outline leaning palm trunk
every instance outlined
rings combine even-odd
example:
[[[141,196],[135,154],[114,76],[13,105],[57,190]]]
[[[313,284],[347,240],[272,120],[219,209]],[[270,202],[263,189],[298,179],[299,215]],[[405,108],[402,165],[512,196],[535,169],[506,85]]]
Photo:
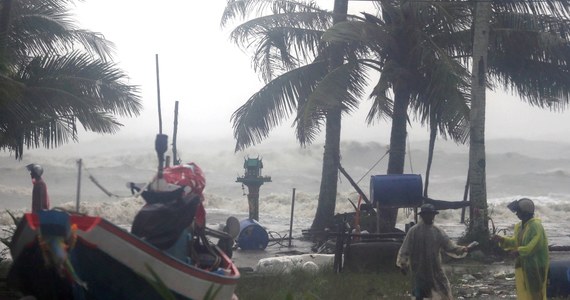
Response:
[[[320,231],[324,229],[329,225],[333,218],[336,204],[337,184],[340,161],[340,146],[341,124],[342,111],[340,105],[328,108],[326,114],[325,150],[324,150],[321,182],[319,194],[317,210],[312,224],[311,229],[316,231]],[[346,20],[346,16],[348,9],[348,0],[335,0],[333,12],[333,25]],[[329,69],[333,70],[343,64],[343,55],[340,48],[333,45],[331,48],[331,57]]]
[[[394,88],[394,107],[393,111],[390,144],[390,150],[387,174],[403,174],[405,162],[406,149],[407,125],[408,116],[407,112],[410,99],[410,94],[405,88],[396,86]],[[379,232],[391,232],[395,227],[398,212],[398,208],[384,208],[379,210]]]
[[[489,36],[489,28],[491,13],[491,2],[481,1],[476,2],[476,8],[474,30],[473,61],[470,120],[469,176],[471,211],[471,218],[468,229],[467,236],[482,243],[487,241],[489,236],[488,225],[487,204],[486,181],[485,132],[486,79]]]
[[[430,173],[433,160],[434,151],[436,138],[437,138],[437,123],[435,119],[435,115],[436,114],[432,113],[430,119],[430,134],[428,150],[428,157],[425,178],[424,183],[425,181],[423,195],[424,197],[428,197],[428,190]]]
[[[337,188],[338,172],[340,164],[340,144],[341,122],[341,112],[340,108],[335,108],[327,110],[326,123],[326,132],[321,181],[318,203],[315,217],[311,228],[315,230],[321,230],[327,227],[334,215],[336,200]]]

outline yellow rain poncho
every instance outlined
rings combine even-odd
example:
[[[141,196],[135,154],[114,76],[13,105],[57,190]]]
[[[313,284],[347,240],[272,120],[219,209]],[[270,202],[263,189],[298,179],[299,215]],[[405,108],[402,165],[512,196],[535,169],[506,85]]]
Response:
[[[434,225],[428,225],[421,220],[409,230],[399,251],[396,264],[403,269],[411,269],[412,279],[412,292],[415,297],[422,296],[426,298],[448,300],[453,299],[449,282],[442,268],[441,255],[442,250],[454,257],[462,257],[466,255],[462,250],[463,247],[455,244],[447,235],[443,230]]]
[[[543,227],[539,219],[532,218],[523,225],[521,221],[515,225],[513,237],[505,237],[500,241],[499,245],[506,250],[517,250],[519,254],[515,261],[515,272],[517,295],[517,300],[537,300],[546,299],[547,276],[549,265],[549,259],[547,238]]]

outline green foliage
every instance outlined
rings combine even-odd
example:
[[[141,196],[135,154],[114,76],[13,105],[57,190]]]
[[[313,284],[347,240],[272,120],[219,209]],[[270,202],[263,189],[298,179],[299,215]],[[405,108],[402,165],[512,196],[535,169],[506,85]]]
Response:
[[[6,28],[6,32],[0,32],[0,41],[5,41],[0,48],[0,149],[15,152],[15,159],[21,159],[24,148],[53,147],[78,139],[78,124],[88,131],[103,133],[115,133],[122,126],[115,116],[124,116],[129,117],[138,115],[142,108],[136,87],[128,84],[128,78],[110,59],[113,46],[101,34],[77,28],[76,21],[71,18],[70,9],[72,1],[62,0],[20,0],[10,2],[14,5],[0,7],[3,16],[9,16],[8,22],[0,22]]]
[[[153,286],[153,287],[164,300],[177,300],[176,296],[170,291],[164,282],[152,268],[147,264],[145,264],[146,267],[152,275],[152,279],[143,276],[148,283]],[[208,289],[203,299],[204,300],[211,300],[216,298],[222,287],[223,286],[218,286],[217,289],[213,283]]]
[[[153,287],[164,300],[176,300],[176,298],[174,294],[170,291],[164,282],[148,264],[145,264],[145,265],[147,269],[151,274],[152,275],[152,279],[146,278],[148,277],[143,276],[148,283],[153,286]]]

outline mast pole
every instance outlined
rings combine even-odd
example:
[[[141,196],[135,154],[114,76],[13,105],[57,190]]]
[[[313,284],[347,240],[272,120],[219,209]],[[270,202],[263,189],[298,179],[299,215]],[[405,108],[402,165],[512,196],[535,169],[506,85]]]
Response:
[[[172,146],[173,160],[173,165],[177,165],[180,163],[177,154],[177,149],[176,145],[177,139],[178,116],[178,111],[179,101],[176,101],[175,104],[174,121],[173,140]]]
[[[157,154],[159,162],[158,168],[158,172],[157,176],[159,179],[163,178],[163,172],[165,160],[164,155],[167,150],[167,142],[169,136],[162,134],[162,122],[161,109],[160,88],[159,71],[158,54],[155,54],[156,62],[156,67],[157,89],[158,110],[159,124],[159,133],[156,137],[155,142],[155,150]]]
[[[155,54],[156,70],[157,90],[158,111],[159,125],[159,134],[162,134],[162,124],[161,107],[160,88],[159,69],[159,65],[158,54]]]

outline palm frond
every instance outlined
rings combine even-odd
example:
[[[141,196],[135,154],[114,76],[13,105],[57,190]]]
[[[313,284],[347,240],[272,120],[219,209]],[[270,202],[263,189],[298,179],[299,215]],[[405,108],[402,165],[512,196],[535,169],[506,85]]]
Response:
[[[301,64],[310,62],[320,53],[320,39],[323,31],[332,25],[332,17],[330,13],[322,11],[300,11],[267,15],[250,20],[236,27],[230,34],[230,39],[239,46],[253,51],[252,61],[255,71],[260,73],[265,82],[268,82],[280,73],[291,70]]]
[[[0,103],[6,103],[0,107],[0,148],[16,151],[16,158],[20,158],[24,148],[43,146],[50,148],[58,146],[71,140],[77,140],[77,123],[81,124],[85,130],[101,133],[115,133],[122,126],[114,115],[129,116],[138,115],[142,108],[136,87],[125,84],[125,75],[112,64],[93,59],[90,55],[75,52],[64,56],[47,56],[34,58],[27,65],[21,66],[12,76],[11,80],[0,80],[13,86],[5,91],[10,94],[0,93]]]
[[[253,16],[258,17],[263,15],[284,13],[303,12],[327,12],[321,9],[312,1],[307,1],[275,0],[228,0],[226,7],[222,15],[220,25],[224,28],[231,20],[239,21],[246,20]]]
[[[517,0],[496,0],[492,2],[493,11],[500,12],[506,11],[511,12],[534,14],[540,14],[551,15],[562,18],[568,18],[570,11],[570,2],[566,0],[554,1],[545,1],[525,0],[521,1]]]
[[[310,144],[319,132],[328,111],[333,108],[340,108],[344,113],[349,113],[357,108],[359,101],[364,94],[364,90],[367,85],[368,77],[367,73],[368,65],[358,61],[351,61],[331,71],[323,78],[308,97],[306,102],[301,102],[295,122],[297,125],[297,138],[302,145]]]
[[[373,102],[369,111],[366,118],[366,123],[370,125],[370,124],[374,124],[377,120],[384,120],[392,116],[393,108],[393,100],[388,96],[391,85],[390,81],[386,75],[390,72],[385,72],[383,70],[377,83],[374,87],[369,97]]]
[[[259,91],[250,97],[247,102],[232,114],[231,121],[233,122],[234,134],[236,141],[235,152],[260,142],[269,135],[270,130],[279,124],[293,113],[298,107],[299,102],[306,98],[314,89],[317,84],[327,74],[327,67],[326,63],[319,61],[296,69],[283,74],[279,76],[267,84]]]
[[[99,56],[101,59],[106,60],[110,58],[113,51],[113,44],[104,38],[102,34],[76,28],[74,21],[68,7],[59,2],[59,6],[52,3],[56,1],[39,1],[39,3],[30,4],[25,1],[15,1],[16,6],[13,9],[11,25],[8,42],[9,46],[8,49],[13,52],[15,57],[20,57],[20,59],[31,56],[41,55],[47,53],[58,53],[63,54],[72,50],[80,45],[90,54]]]
[[[502,85],[502,87],[520,95],[522,99],[534,106],[556,110],[565,109],[570,101],[570,87],[568,83],[570,78],[570,44],[569,37],[570,25],[569,21],[551,16],[520,13],[503,13],[497,15],[492,26],[489,59],[489,65],[490,79]]]

